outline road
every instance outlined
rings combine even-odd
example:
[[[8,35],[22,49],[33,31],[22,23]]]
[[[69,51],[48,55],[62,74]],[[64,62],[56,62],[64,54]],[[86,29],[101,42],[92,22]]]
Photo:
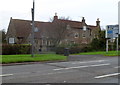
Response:
[[[2,68],[2,72],[3,72],[1,76],[2,76],[2,82],[5,83],[118,83],[118,75],[120,74],[118,71],[118,70],[120,67],[119,65],[118,67],[118,57],[108,57],[97,55],[78,55],[76,56],[69,56],[69,58],[67,62],[62,62],[44,63],[33,64],[25,65],[21,65],[7,66],[3,66]]]

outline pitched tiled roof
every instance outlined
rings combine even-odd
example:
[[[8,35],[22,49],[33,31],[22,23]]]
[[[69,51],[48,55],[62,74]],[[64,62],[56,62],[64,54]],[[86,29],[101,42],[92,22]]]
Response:
[[[16,32],[16,37],[23,37],[27,38],[30,34],[32,30],[32,28],[31,21],[29,20],[25,20],[15,19],[11,19],[11,21],[14,25]],[[35,21],[35,27],[39,28],[38,29],[38,32],[35,33],[35,38],[40,38],[45,36],[46,34],[46,30],[50,29],[52,25],[50,24],[53,22],[45,22]],[[78,21],[65,20],[59,19],[57,20],[64,23],[68,23],[67,24],[71,26],[69,27],[76,28],[78,29],[83,27],[83,23]],[[89,25],[88,26],[85,22],[85,24],[88,28],[93,29],[97,28],[97,26]]]
[[[93,29],[99,28],[97,27],[99,26],[90,25],[88,25],[88,28]]]
[[[77,21],[65,20],[59,19],[59,20],[68,24],[72,27],[75,28],[81,28],[82,26],[82,22]]]
[[[16,36],[19,37],[24,37],[28,36],[30,32],[32,27],[31,27],[30,23],[32,22],[30,21],[24,20],[12,19],[12,22],[16,31]]]
[[[40,38],[45,37],[46,33],[46,29],[47,30],[51,28],[51,23],[49,22],[36,22],[36,27],[38,28],[38,32],[35,33],[35,38]]]
[[[32,30],[32,26],[31,21],[27,20],[13,19],[12,20],[12,24],[13,22],[16,32],[16,37],[23,37],[27,38],[30,34]],[[38,32],[35,33],[35,37],[38,38],[40,38],[41,34],[44,34],[43,30],[44,32],[45,30],[45,29],[49,28],[50,22],[43,22],[35,21],[35,27],[39,28],[38,29]],[[40,34],[40,32],[41,32],[41,33]]]
[[[68,24],[73,28],[79,28],[77,29],[82,28],[83,28],[83,23],[78,21],[65,20],[59,19],[58,20],[60,21]],[[84,24],[88,27],[86,28],[95,29],[99,27],[97,26],[91,25],[87,25],[86,23]]]

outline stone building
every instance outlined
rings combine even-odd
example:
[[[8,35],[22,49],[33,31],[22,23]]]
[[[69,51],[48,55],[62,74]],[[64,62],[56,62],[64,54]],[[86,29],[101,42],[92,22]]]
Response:
[[[35,21],[35,44],[36,50],[40,48],[41,46],[43,51],[47,49],[43,47],[50,46],[52,45],[52,42],[48,35],[47,29],[48,30],[49,30],[53,28],[53,25],[52,24],[59,21],[59,22],[66,23],[67,23],[66,28],[68,31],[72,31],[71,32],[69,36],[67,34],[66,36],[62,41],[61,39],[60,44],[63,43],[74,43],[79,44],[83,45],[81,44],[86,44],[86,45],[90,43],[94,38],[98,38],[98,34],[101,29],[100,28],[100,23],[99,19],[97,19],[95,27],[94,25],[89,25],[85,22],[85,18],[83,16],[81,23],[80,21],[76,21],[60,19],[58,17],[56,13],[55,15],[52,22],[47,22]],[[7,32],[6,41],[7,39],[8,44],[12,42],[14,44],[30,44],[31,42],[31,37],[32,25],[30,20],[27,20],[13,19],[11,17]]]

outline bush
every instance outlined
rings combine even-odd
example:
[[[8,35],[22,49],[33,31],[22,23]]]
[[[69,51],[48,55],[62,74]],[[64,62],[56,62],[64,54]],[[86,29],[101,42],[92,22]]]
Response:
[[[55,49],[56,54],[64,54],[64,49],[66,48],[62,47],[56,47],[56,51]]]
[[[77,47],[72,47],[70,48],[69,49],[69,53],[72,54],[83,52],[88,52],[93,51],[91,47],[83,47],[85,48]],[[57,47],[56,50],[56,54],[64,54],[65,52],[65,47]]]
[[[94,51],[104,51],[106,46],[104,45],[106,45],[105,40],[101,40],[96,38],[92,40],[91,45],[92,49],[94,49]]]
[[[81,49],[81,52],[91,52],[95,50],[91,48],[93,47],[85,47]]]
[[[2,55],[7,55],[20,54],[30,54],[30,50],[31,46],[30,45],[26,45],[18,44],[11,45],[7,44],[9,45],[6,44],[4,45],[2,45]]]
[[[78,47],[71,47],[69,50],[70,54],[80,53],[82,48]]]

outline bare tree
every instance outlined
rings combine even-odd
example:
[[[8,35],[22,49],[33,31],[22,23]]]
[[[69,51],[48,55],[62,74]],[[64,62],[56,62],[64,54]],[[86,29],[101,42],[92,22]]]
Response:
[[[64,40],[70,32],[70,28],[69,30],[68,27],[69,23],[68,22],[69,18],[63,18],[62,16],[62,19],[59,19],[55,21],[53,19],[52,24],[50,28],[50,29],[47,30],[47,34],[50,41],[51,39],[51,41],[53,45],[53,46],[57,46],[61,43],[60,42]]]
[[[6,43],[6,36],[5,29],[1,29],[3,30],[0,30],[0,43]]]

